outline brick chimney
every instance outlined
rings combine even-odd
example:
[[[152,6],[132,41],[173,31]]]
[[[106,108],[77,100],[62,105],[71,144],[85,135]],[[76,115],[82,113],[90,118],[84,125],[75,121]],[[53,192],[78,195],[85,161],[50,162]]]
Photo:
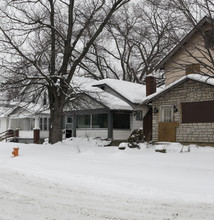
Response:
[[[156,78],[150,74],[146,76],[146,96],[148,96],[156,92]]]

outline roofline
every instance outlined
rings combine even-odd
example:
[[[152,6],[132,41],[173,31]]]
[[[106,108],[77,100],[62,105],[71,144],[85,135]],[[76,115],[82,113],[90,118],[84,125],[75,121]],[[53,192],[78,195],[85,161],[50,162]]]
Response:
[[[95,98],[89,94],[87,93],[82,93],[80,94],[85,95],[89,97],[93,100],[98,103],[102,106],[103,106],[104,109],[111,109],[109,107],[104,104],[100,101]]]
[[[100,104],[103,108],[103,109],[110,110],[120,110],[129,111],[133,111],[133,109],[129,110],[122,108],[118,109],[114,109],[102,103],[102,101],[98,100],[94,97],[89,94],[91,93],[87,94],[89,93],[80,93],[80,95],[86,95],[86,96],[91,98],[91,99]],[[76,111],[80,111],[78,110],[73,110]],[[130,106],[131,108],[133,107],[131,106]],[[90,108],[89,110],[91,110]]]
[[[150,99],[148,95],[148,99],[145,100],[141,103],[144,104],[148,104],[149,103],[160,96],[166,93],[175,87],[181,84],[189,78],[184,77],[186,78],[184,78],[177,83],[173,85],[168,88],[165,89],[161,92],[160,92],[156,95],[152,94],[151,96],[153,95],[153,97],[151,98]]]
[[[152,96],[150,99],[148,95],[148,98],[141,103],[143,104],[148,104],[155,99],[171,90],[175,87],[176,87],[181,84],[185,82],[186,81],[190,80],[202,83],[205,83],[212,86],[211,84],[197,80],[193,78],[189,78],[188,76],[189,75],[185,76],[182,78],[177,80],[178,82],[173,84],[173,85],[170,86],[169,84],[168,88],[166,87],[167,88],[162,90],[164,91],[159,92],[156,96],[155,93],[150,95],[151,96]]]
[[[174,56],[177,51],[181,49],[180,48],[184,46],[185,42],[186,44],[194,34],[207,22],[207,23],[211,23],[211,18],[210,18],[207,16],[204,17],[197,23],[195,27],[193,27],[191,31],[174,47],[163,59],[159,62],[155,68],[156,71],[160,69],[164,69],[165,64],[170,58]]]
[[[125,97],[110,86],[108,84],[104,83],[102,84],[96,85],[92,85],[92,87],[97,87],[106,86],[112,90],[117,94],[123,98],[125,99],[123,100],[127,100],[126,101],[130,106],[131,104],[132,109],[134,105],[141,104],[139,103],[134,103],[129,100]]]

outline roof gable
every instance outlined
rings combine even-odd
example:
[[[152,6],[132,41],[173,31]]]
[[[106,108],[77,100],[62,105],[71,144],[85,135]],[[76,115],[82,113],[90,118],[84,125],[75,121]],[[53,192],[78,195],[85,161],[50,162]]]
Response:
[[[100,104],[104,107],[106,107],[112,110],[133,110],[133,108],[126,102],[118,97],[114,96],[114,95],[107,92],[98,87],[94,87],[93,85],[98,83],[101,81],[94,80],[90,78],[80,77],[74,77],[72,83],[74,88],[78,88],[77,89],[76,93],[79,94],[85,94],[85,95],[90,97],[95,101]]]
[[[183,47],[186,43],[190,41],[190,40],[196,33],[197,32],[207,23],[211,24],[211,18],[210,18],[206,16],[189,32],[171,51],[157,64],[157,65],[155,69],[157,70],[160,69],[164,69],[165,64]]]
[[[146,96],[146,86],[142,84],[134,83],[126,81],[114,79],[105,79],[94,83],[93,85],[94,87],[98,87],[100,88],[104,86],[104,87],[106,86],[111,89],[110,93],[113,92],[117,94],[120,98],[125,100],[130,103],[134,104],[138,104],[142,102],[142,101]]]

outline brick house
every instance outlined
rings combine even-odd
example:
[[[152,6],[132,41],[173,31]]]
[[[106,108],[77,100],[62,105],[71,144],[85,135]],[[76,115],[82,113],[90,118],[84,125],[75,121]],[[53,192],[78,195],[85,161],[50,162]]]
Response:
[[[142,103],[152,107],[152,141],[166,141],[187,143],[210,144],[214,144],[214,72],[212,69],[213,63],[209,62],[212,60],[213,56],[214,41],[208,41],[208,37],[212,35],[212,40],[214,35],[210,33],[213,29],[212,24],[212,20],[205,16],[172,50],[157,66],[157,69],[165,70],[165,81],[166,87],[161,91],[148,96]]]
[[[147,97],[147,99],[142,103],[147,104],[152,103],[152,141],[164,141],[188,143],[205,143],[214,144],[214,78],[197,74],[192,74],[183,77],[175,82],[167,86],[161,91]]]

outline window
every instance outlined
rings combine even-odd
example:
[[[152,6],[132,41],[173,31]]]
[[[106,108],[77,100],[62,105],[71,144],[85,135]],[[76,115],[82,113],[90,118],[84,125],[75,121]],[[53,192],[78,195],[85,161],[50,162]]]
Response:
[[[136,115],[134,116],[136,116],[136,120],[142,120],[142,111],[136,111]]]
[[[107,128],[108,126],[108,115],[106,114],[93,114],[89,115],[79,115],[77,118],[77,128]]]
[[[108,115],[106,114],[94,114],[96,115],[92,115],[92,127],[95,128],[107,128],[108,126]]]
[[[204,44],[205,42],[205,48],[210,49],[214,49],[214,31],[212,30],[207,30],[206,32],[205,30],[204,37],[204,42],[205,40]]]
[[[66,118],[66,129],[67,129],[71,130],[72,128],[72,117],[68,116]]]
[[[198,73],[196,74],[200,73],[200,64],[189,64],[191,65],[187,65],[186,68],[186,75],[190,74],[194,74]]]
[[[172,122],[173,120],[173,106],[161,106],[161,122]]]
[[[130,113],[114,113],[113,116],[113,128],[118,129],[130,129]]]
[[[214,101],[204,101],[202,102],[196,102],[182,103],[182,123],[203,123],[214,122]]]
[[[67,117],[67,123],[71,124],[72,122],[72,117]]]
[[[48,93],[44,92],[43,101],[43,105],[47,105],[47,94]]]
[[[33,130],[35,126],[35,119],[33,118],[34,119],[30,119],[30,129]]]
[[[91,116],[89,115],[81,115],[77,117],[77,128],[90,128],[91,126],[90,127],[91,121]]]
[[[47,123],[47,118],[44,118],[43,129],[44,130],[48,130],[47,127],[48,126]]]
[[[43,130],[43,118],[40,118],[40,130]]]
[[[46,131],[50,129],[48,129],[49,127],[49,118],[40,118],[40,130],[45,130]]]

